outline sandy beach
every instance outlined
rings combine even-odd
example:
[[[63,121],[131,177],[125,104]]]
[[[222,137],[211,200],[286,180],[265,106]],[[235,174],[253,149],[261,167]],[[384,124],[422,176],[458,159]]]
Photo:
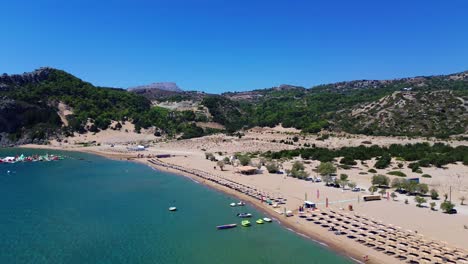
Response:
[[[297,147],[273,142],[271,138],[262,137],[262,133],[249,132],[241,139],[219,135],[188,140],[170,141],[159,140],[148,143],[145,152],[128,151],[128,147],[138,143],[134,141],[118,141],[115,135],[103,138],[93,137],[99,144],[86,147],[75,144],[54,142],[48,146],[28,145],[22,147],[81,151],[101,155],[115,159],[130,159],[153,167],[189,177],[196,181],[226,193],[234,197],[233,201],[241,200],[250,203],[285,226],[304,236],[317,241],[341,254],[349,256],[358,261],[364,262],[364,257],[368,255],[369,263],[389,263],[415,261],[422,263],[438,263],[438,258],[449,263],[463,263],[464,259],[468,259],[468,229],[468,207],[459,205],[458,198],[465,195],[468,190],[468,167],[462,164],[450,164],[444,169],[432,167],[424,169],[424,173],[433,174],[433,178],[421,178],[421,181],[436,189],[442,194],[452,187],[452,200],[456,203],[457,215],[449,215],[441,212],[415,206],[414,197],[399,194],[395,201],[384,199],[379,201],[363,202],[362,197],[369,191],[355,192],[338,188],[327,187],[322,183],[317,183],[287,177],[283,174],[270,174],[263,166],[256,175],[242,175],[237,172],[237,167],[227,164],[221,172],[216,163],[205,159],[205,152],[212,152],[220,159],[241,151],[255,151],[276,150]],[[375,144],[386,145],[396,143],[421,142],[425,139],[408,139],[404,141],[395,138],[359,137],[352,138],[332,138],[328,143],[307,138],[301,140],[336,146],[348,145],[350,140],[358,145],[363,141],[371,141]],[[338,170],[337,174],[344,173],[360,187],[367,190],[370,185],[371,173],[366,173],[368,169],[360,164],[349,170]],[[346,231],[347,235],[337,235],[321,225],[330,226],[332,218],[343,218],[344,222],[348,216],[350,224],[340,222],[340,230]],[[298,209],[306,199],[317,203],[318,211],[299,214]],[[277,209],[261,201],[261,196],[275,199],[280,197],[286,200]],[[354,222],[388,234],[388,238],[368,233],[370,230],[353,229]],[[268,134],[278,137],[291,137],[290,131]],[[305,165],[307,171],[312,171],[320,162],[314,161]],[[227,183],[237,186],[249,186],[239,191],[220,183]],[[413,248],[418,244],[427,247],[426,254]],[[156,154],[170,154],[168,158],[154,159]],[[282,214],[286,210],[293,211],[294,216],[287,217]],[[407,169],[403,170],[409,177],[417,176]],[[466,143],[453,141],[448,143],[457,146]],[[293,164],[292,160],[284,163],[284,169]],[[261,195],[254,197],[248,194],[246,190]],[[320,215],[312,215],[324,212],[326,217],[320,220]],[[359,241],[360,234],[365,234],[366,240]],[[407,241],[401,245],[390,241],[402,242],[405,236]],[[373,160],[366,163],[369,168],[373,168]],[[384,174],[392,168],[377,171]],[[406,259],[399,259],[394,255],[403,255]],[[357,238],[352,239],[347,236],[355,234]],[[444,255],[445,251],[455,252]],[[351,204],[353,211],[347,210]],[[396,254],[386,254],[393,250]],[[329,207],[325,205],[327,198]],[[408,204],[403,203],[408,198]]]

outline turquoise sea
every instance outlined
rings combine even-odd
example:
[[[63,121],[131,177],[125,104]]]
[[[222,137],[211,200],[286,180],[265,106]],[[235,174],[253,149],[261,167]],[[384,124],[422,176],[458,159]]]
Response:
[[[80,263],[167,263],[174,264],[223,263],[228,264],[273,263],[352,263],[351,261],[317,244],[283,228],[277,223],[258,225],[254,224],[249,228],[238,227],[233,229],[218,231],[214,227],[221,224],[240,223],[240,219],[234,215],[241,211],[254,213],[254,220],[265,215],[249,206],[242,208],[232,208],[228,205],[235,200],[222,193],[199,184],[187,178],[154,170],[146,166],[126,161],[115,161],[84,153],[16,149],[1,149],[0,157],[18,154],[41,154],[46,153],[67,155],[66,159],[61,161],[8,164],[0,164],[0,263]],[[179,210],[175,212],[168,212],[168,206],[177,206]]]

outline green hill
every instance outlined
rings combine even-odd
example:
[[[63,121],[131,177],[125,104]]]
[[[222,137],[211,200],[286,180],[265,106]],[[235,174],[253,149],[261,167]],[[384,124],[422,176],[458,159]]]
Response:
[[[295,127],[306,133],[314,133],[324,130],[380,135],[432,136],[444,137],[466,133],[468,125],[468,72],[447,75],[409,78],[390,80],[362,80],[322,85],[310,88],[288,85],[244,92],[232,92],[216,95],[194,92],[173,91],[165,93],[148,89],[137,89],[132,92],[123,89],[96,87],[66,72],[51,68],[41,68],[30,73],[0,76],[0,143],[13,142],[24,143],[43,140],[55,136],[87,131],[96,132],[109,128],[111,121],[128,121],[134,123],[136,130],[153,126],[158,128],[160,133],[181,138],[188,138],[206,135],[216,131],[211,129],[198,127],[195,123],[210,121],[216,122],[224,126],[228,132],[255,126],[274,126],[281,123],[284,127]],[[63,104],[73,109],[72,113],[64,117],[58,115],[58,104]],[[154,105],[162,102],[170,102],[159,107]]]

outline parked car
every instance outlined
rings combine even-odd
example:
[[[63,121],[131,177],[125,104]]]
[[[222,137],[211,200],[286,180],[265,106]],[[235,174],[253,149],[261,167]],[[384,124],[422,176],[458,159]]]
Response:
[[[322,179],[319,177],[318,176],[315,180],[315,182],[322,182]]]
[[[357,187],[356,187],[351,190],[354,192],[360,192],[361,190],[361,188]]]
[[[446,213],[450,214],[457,214],[457,210],[453,208]]]

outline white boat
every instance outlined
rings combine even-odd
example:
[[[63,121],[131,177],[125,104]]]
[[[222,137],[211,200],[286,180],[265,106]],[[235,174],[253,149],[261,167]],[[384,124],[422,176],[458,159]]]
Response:
[[[235,207],[236,205],[236,203],[231,203],[230,205],[231,207]]]
[[[266,217],[262,219],[265,221],[266,222],[272,222],[272,219]]]
[[[169,207],[169,211],[175,211],[178,209],[175,207]]]
[[[244,202],[240,201],[237,203],[237,206],[243,206],[246,204]]]
[[[238,213],[237,216],[241,218],[250,218],[252,215],[253,214],[247,213]]]

